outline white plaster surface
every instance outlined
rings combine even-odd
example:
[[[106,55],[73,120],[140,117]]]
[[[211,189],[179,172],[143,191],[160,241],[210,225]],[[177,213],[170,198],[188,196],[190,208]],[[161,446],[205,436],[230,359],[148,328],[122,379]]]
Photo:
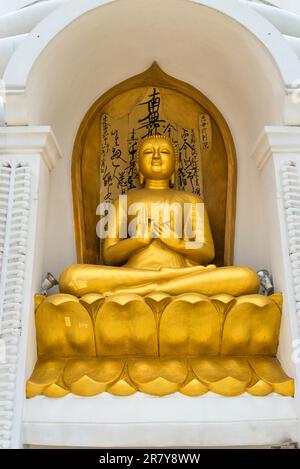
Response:
[[[7,321],[6,325],[0,321],[0,331],[7,345],[6,362],[1,355],[0,370],[1,396],[0,401],[0,414],[1,424],[0,447],[6,447],[16,448],[21,446],[21,427],[25,388],[25,382],[28,375],[28,369],[32,370],[36,357],[34,314],[34,294],[39,290],[42,274],[42,263],[44,252],[46,215],[48,195],[49,170],[53,167],[60,155],[53,135],[49,127],[21,128],[13,128],[7,129],[0,126],[0,154],[1,160],[9,163],[15,170],[10,182],[11,187],[7,211],[7,219],[4,244],[1,251],[1,305],[3,309],[3,319],[9,319],[9,313],[12,302],[16,303],[12,310],[11,322]],[[19,174],[23,167],[26,168],[27,174],[23,177]],[[6,181],[0,176],[0,184],[2,189]],[[21,214],[24,219],[23,223],[16,223]],[[2,204],[1,216],[4,213]]]
[[[52,170],[48,197],[48,170],[51,166],[51,157],[36,181],[38,208],[34,199],[35,214],[31,225],[32,239],[24,303],[27,307],[22,353],[25,358],[19,378],[18,396],[20,407],[24,404],[23,427],[23,442],[34,445],[141,446],[272,444],[290,439],[300,441],[298,391],[295,399],[272,396],[263,399],[244,396],[229,399],[209,396],[193,399],[176,396],[161,399],[136,396],[124,399],[104,395],[96,398],[77,398],[73,396],[57,400],[37,398],[25,402],[23,393],[24,375],[29,376],[35,359],[32,297],[45,273],[50,270],[56,277],[69,264],[76,262],[73,226],[71,187],[71,157],[75,136],[84,115],[95,100],[114,85],[127,78],[143,71],[156,60],[167,73],[191,84],[207,95],[222,112],[230,127],[237,150],[238,168],[237,217],[234,263],[271,269],[278,289],[285,293],[285,305],[279,352],[287,371],[299,381],[298,367],[291,361],[292,341],[300,337],[295,316],[295,305],[280,177],[281,165],[289,158],[299,159],[299,150],[290,133],[282,131],[284,122],[299,124],[299,105],[292,103],[287,90],[300,73],[299,62],[281,35],[267,22],[248,8],[233,1],[208,0],[204,1],[176,0],[126,0],[111,2],[89,0],[82,2],[75,0],[71,7],[66,4],[51,14],[35,29],[14,54],[6,71],[7,88],[6,121],[16,129],[15,139],[11,139],[10,128],[7,134],[7,146],[30,159],[31,150],[18,133],[18,125],[28,125],[28,142],[36,142],[35,126],[51,126],[63,156]],[[272,126],[278,147],[272,143],[269,131],[265,129],[263,139],[255,148],[257,167],[251,156],[258,137],[265,126]],[[49,139],[39,140],[37,155],[48,155]],[[50,138],[50,148],[57,148],[55,140]]]
[[[24,414],[23,435],[25,444],[41,445],[115,447],[127,446],[132,447],[204,446],[233,445],[265,445],[297,439],[297,426],[295,416],[295,399],[272,395],[265,398],[254,398],[248,395],[232,398],[226,398],[212,394],[196,398],[189,398],[178,394],[162,398],[149,397],[138,393],[136,395],[124,398],[104,394],[91,398],[82,398],[71,395],[61,399],[50,399],[43,397],[34,398],[26,401]]]

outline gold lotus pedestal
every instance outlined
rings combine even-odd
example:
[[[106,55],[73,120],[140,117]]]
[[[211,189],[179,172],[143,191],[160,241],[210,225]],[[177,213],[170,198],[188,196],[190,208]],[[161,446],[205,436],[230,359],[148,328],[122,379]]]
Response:
[[[276,358],[281,318],[282,298],[279,293],[268,297],[258,294],[260,279],[255,271],[247,267],[230,265],[224,251],[224,261],[216,265],[210,263],[217,259],[209,215],[202,198],[198,194],[174,188],[179,162],[174,144],[170,139],[159,135],[153,135],[141,140],[135,164],[142,188],[127,192],[127,209],[121,209],[121,199],[115,200],[104,224],[108,227],[102,248],[104,264],[82,263],[69,266],[60,276],[60,294],[48,297],[36,296],[36,322],[38,361],[27,385],[27,396],[31,397],[42,394],[49,397],[62,397],[69,393],[85,396],[90,396],[105,392],[121,396],[128,396],[138,391],[157,396],[179,392],[188,396],[200,396],[210,391],[226,396],[236,396],[246,392],[256,396],[264,396],[274,392],[286,396],[293,396],[293,381],[285,374]],[[152,209],[157,206],[163,208],[158,217],[152,216]],[[166,207],[171,215],[166,225],[164,217]],[[133,207],[142,207],[140,214],[135,213]],[[188,224],[192,229],[181,231]],[[136,227],[131,231],[133,221]]]
[[[276,356],[281,317],[282,297],[279,293],[268,297],[256,294],[237,297],[225,294],[209,297],[195,293],[173,296],[163,293],[156,292],[145,296],[117,293],[107,296],[91,293],[79,298],[66,294],[36,297],[36,323],[38,347],[38,360],[31,377],[27,383],[27,397],[42,395],[50,397],[62,397],[70,393],[82,396],[92,396],[104,392],[120,396],[126,396],[139,392],[160,396],[178,392],[188,396],[201,396],[209,391],[226,396],[236,396],[246,392],[254,396],[265,396],[273,392],[286,396],[293,396],[295,382],[284,373]]]

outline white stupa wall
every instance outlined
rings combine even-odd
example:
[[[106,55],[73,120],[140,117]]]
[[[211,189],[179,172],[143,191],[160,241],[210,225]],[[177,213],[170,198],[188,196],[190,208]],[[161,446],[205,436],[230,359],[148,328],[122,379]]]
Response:
[[[297,280],[289,253],[294,241],[288,233],[284,200],[285,194],[293,200],[292,192],[285,193],[281,177],[290,161],[297,163],[300,152],[299,136],[300,112],[295,93],[294,83],[300,75],[299,61],[280,33],[260,15],[241,3],[234,1],[207,0],[197,2],[173,0],[130,0],[116,2],[91,0],[86,1],[74,0],[71,5],[66,2],[49,16],[29,35],[12,56],[4,75],[7,92],[4,118],[10,132],[16,131],[16,138],[3,138],[3,153],[20,153],[18,129],[26,127],[28,140],[22,141],[24,155],[35,145],[36,126],[51,126],[54,136],[52,151],[58,141],[62,156],[49,176],[49,190],[36,193],[40,207],[45,207],[44,220],[41,215],[36,219],[37,227],[43,230],[42,245],[32,248],[28,258],[27,283],[31,288],[24,291],[24,304],[29,305],[39,281],[48,270],[56,276],[69,264],[76,262],[71,189],[71,156],[76,134],[83,117],[95,100],[114,85],[148,68],[155,59],[168,74],[193,85],[205,94],[221,111],[231,130],[237,150],[238,169],[237,216],[235,246],[235,264],[248,265],[255,269],[266,268],[273,272],[277,291],[283,291],[285,299],[279,354],[285,369],[298,380],[297,367],[292,358],[293,342],[299,338],[297,319]],[[20,440],[21,410],[23,406],[24,442],[39,444],[77,444],[83,423],[91,445],[105,445],[107,437],[112,442],[120,438],[124,444],[139,445],[127,413],[122,420],[114,399],[80,402],[72,399],[58,403],[36,400],[24,401],[23,386],[32,369],[35,357],[33,310],[22,309],[26,319],[22,350],[18,350],[20,373],[14,398],[19,405],[13,433],[14,441]],[[268,444],[287,435],[292,439],[298,439],[297,413],[298,399],[256,401],[243,398],[232,401],[229,414],[217,411],[216,400],[210,397],[212,413],[209,417],[204,411],[207,401],[197,400],[197,412],[186,422],[197,428],[196,437],[198,444],[212,444],[214,433],[209,430],[207,439],[200,437],[211,427],[211,418],[222,421],[221,444],[232,444],[232,438],[240,433],[239,444],[256,444],[260,440]],[[166,423],[169,414],[157,415],[157,406],[153,400],[148,412],[142,412],[144,435],[149,435],[149,441],[174,445],[180,443]],[[167,412],[180,408],[182,412],[175,423],[177,434],[188,411],[182,401],[170,399]],[[156,435],[150,428],[156,418],[162,428]],[[67,434],[60,428],[56,415],[70,428]],[[146,406],[138,395],[137,400],[131,399],[131,406]],[[106,438],[97,430],[108,424]],[[103,406],[112,414],[104,420]],[[254,432],[251,418],[258,426],[260,433]],[[277,430],[269,431],[275,418]],[[118,423],[129,430],[124,435]],[[49,153],[39,147],[40,156]],[[52,432],[44,432],[47,422]],[[226,428],[234,429],[230,438]],[[292,123],[294,132],[288,132]]]

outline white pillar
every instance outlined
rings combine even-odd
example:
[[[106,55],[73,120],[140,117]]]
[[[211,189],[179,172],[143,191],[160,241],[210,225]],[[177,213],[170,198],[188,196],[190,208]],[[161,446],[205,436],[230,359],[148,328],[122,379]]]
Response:
[[[265,222],[267,226],[270,262],[276,291],[281,291],[284,296],[284,304],[279,347],[279,357],[286,372],[290,373],[296,380],[296,399],[298,403],[298,418],[300,418],[300,397],[299,393],[300,377],[300,246],[300,127],[293,127],[281,126],[279,127],[265,127],[256,145],[253,153],[261,178],[261,202],[264,206]]]
[[[41,285],[43,255],[48,195],[49,173],[61,155],[51,129],[47,127],[0,127],[0,335],[0,448],[18,448],[22,446],[21,428],[23,404],[25,397],[25,381],[34,364],[35,358],[34,295]]]

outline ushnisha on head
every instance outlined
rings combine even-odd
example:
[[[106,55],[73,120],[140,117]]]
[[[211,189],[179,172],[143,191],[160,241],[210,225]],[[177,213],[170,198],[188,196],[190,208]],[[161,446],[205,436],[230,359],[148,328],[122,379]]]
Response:
[[[160,181],[169,181],[172,186],[174,185],[176,172],[178,168],[178,159],[176,150],[171,140],[163,136],[157,135],[144,138],[139,145],[136,165],[139,176],[140,185],[144,185],[145,180]]]

